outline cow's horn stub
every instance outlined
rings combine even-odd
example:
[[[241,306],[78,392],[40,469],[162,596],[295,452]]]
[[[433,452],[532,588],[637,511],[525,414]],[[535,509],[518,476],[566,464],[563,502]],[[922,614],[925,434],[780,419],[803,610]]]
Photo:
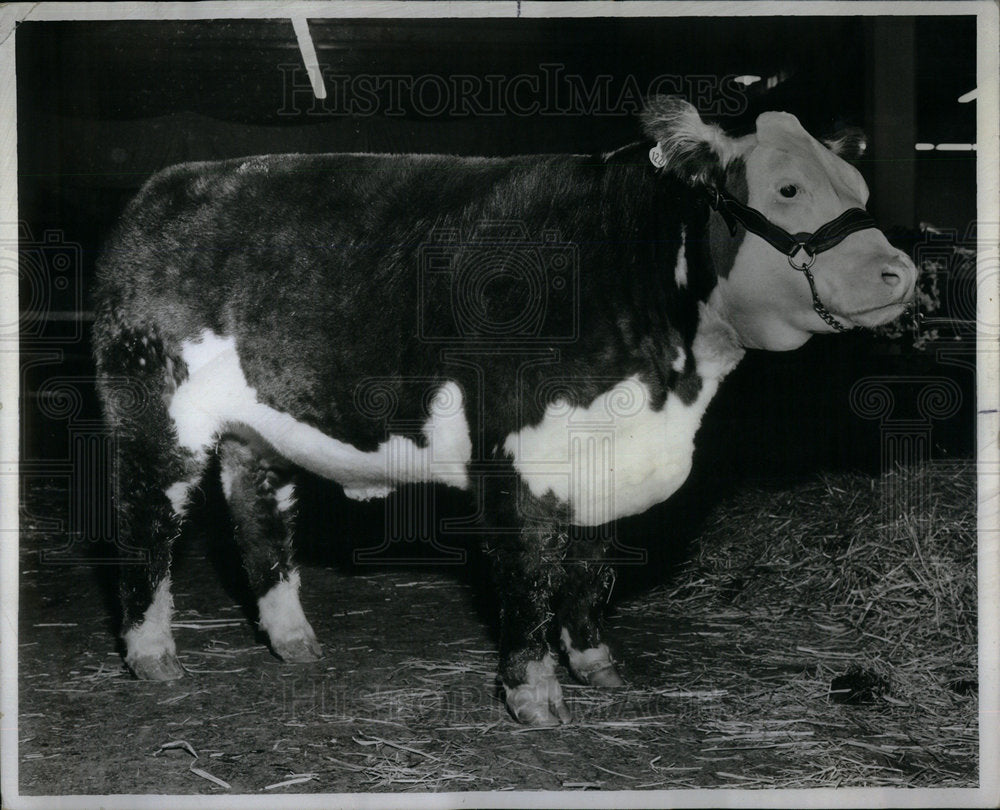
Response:
[[[657,142],[659,159],[656,163],[679,177],[692,185],[713,184],[719,180],[726,166],[736,154],[735,143],[718,126],[704,122],[695,107],[683,99],[675,96],[655,96],[648,99],[641,118],[645,134]]]

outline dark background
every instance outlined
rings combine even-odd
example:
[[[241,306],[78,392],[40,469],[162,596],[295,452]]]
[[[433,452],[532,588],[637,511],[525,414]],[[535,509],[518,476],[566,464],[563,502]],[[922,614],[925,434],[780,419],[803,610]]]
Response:
[[[918,251],[921,221],[945,230],[944,242],[963,241],[975,217],[975,152],[917,152],[914,143],[974,143],[976,103],[958,104],[956,98],[975,87],[975,18],[760,17],[548,20],[312,20],[309,26],[333,96],[321,103],[312,96],[290,20],[21,23],[17,29],[19,215],[21,222],[22,459],[25,476],[68,479],[71,492],[69,531],[89,540],[108,539],[108,526],[87,503],[105,500],[106,449],[90,376],[88,293],[98,248],[129,198],[153,172],[177,162],[289,151],[441,152],[468,155],[606,151],[636,139],[632,86],[644,92],[658,75],[726,129],[747,131],[760,111],[779,108],[796,114],[809,131],[820,136],[850,125],[865,128],[870,150],[858,165],[872,189],[871,210],[900,246]],[[919,352],[907,341],[856,335],[815,338],[799,351],[782,354],[751,353],[723,387],[699,436],[695,476],[677,500],[712,498],[739,482],[786,485],[822,469],[884,470],[897,460],[887,450],[886,435],[907,420],[924,436],[917,458],[969,457],[974,453],[974,341],[957,326]],[[511,104],[537,101],[530,91],[484,111],[432,110],[411,97],[364,93],[357,77],[467,76],[484,83],[490,75],[541,77],[551,64],[582,87],[606,86],[607,98],[588,111],[575,104],[516,115]],[[850,405],[851,386],[871,377],[886,378],[895,392],[895,409],[879,418],[867,418]],[[953,414],[930,420],[917,407],[919,381],[945,378],[956,386],[962,400]],[[369,520],[382,507],[352,506],[336,517],[338,524]],[[671,507],[633,525],[634,535],[657,534]],[[757,74],[765,80],[743,89],[732,76]]]

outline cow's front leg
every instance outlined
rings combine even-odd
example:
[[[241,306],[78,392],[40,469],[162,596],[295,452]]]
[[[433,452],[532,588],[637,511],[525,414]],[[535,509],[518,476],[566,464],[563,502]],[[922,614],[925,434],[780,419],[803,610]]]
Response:
[[[562,557],[565,551],[565,536],[555,525],[528,525],[500,549],[496,564],[499,595],[501,606],[500,662],[499,673],[504,688],[506,705],[515,719],[527,725],[556,725],[569,722],[572,717],[563,700],[561,688],[555,674],[556,660],[547,640],[553,615],[551,606],[554,588],[562,574]]]
[[[563,574],[563,560],[566,548],[566,534],[557,521],[526,516],[511,502],[505,511],[509,517],[501,524],[508,530],[498,534],[491,548],[500,607],[500,658],[499,673],[508,709],[516,720],[527,725],[546,726],[570,722],[571,716],[563,700],[561,688],[555,674],[556,659],[548,641],[553,612],[552,600]]]
[[[565,578],[559,595],[557,612],[560,631],[560,643],[567,657],[569,668],[574,677],[583,684],[601,687],[616,687],[624,685],[607,645],[602,638],[603,611],[613,579],[613,570],[602,561],[603,548],[587,547],[573,550],[581,555],[567,561]]]
[[[302,609],[299,597],[299,576],[292,563],[292,531],[294,504],[294,485],[288,475],[267,466],[252,448],[236,439],[226,439],[219,446],[220,471],[223,490],[233,518],[235,536],[252,591],[257,599],[260,627],[267,633],[272,651],[285,662],[300,663],[314,661],[322,656],[322,649]]]

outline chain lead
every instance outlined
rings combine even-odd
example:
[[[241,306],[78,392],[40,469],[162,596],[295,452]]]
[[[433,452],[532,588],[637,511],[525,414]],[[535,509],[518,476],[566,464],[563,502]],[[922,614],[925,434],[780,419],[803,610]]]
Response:
[[[811,261],[809,265],[799,267],[792,265],[796,269],[802,271],[805,275],[809,284],[813,301],[813,309],[822,320],[837,331],[842,332],[850,331],[857,327],[846,327],[835,318],[824,305],[819,297],[813,276],[810,270]]]

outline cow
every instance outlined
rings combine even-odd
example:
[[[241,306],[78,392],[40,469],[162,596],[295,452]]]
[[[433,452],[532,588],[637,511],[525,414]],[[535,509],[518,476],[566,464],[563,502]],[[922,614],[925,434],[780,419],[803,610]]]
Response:
[[[574,679],[597,688],[624,684],[601,629],[601,609],[611,578],[602,558],[609,533],[590,530],[669,499],[691,470],[695,435],[710,400],[747,349],[792,350],[816,334],[875,326],[900,316],[914,293],[916,268],[904,253],[892,247],[864,208],[869,193],[861,174],[836,149],[812,137],[792,114],[765,111],[750,134],[733,138],[681,98],[654,96],[641,114],[643,140],[604,154],[494,158],[391,154],[289,154],[177,165],[152,176],[127,208],[99,259],[93,339],[100,396],[114,440],[114,484],[120,541],[144,553],[145,565],[122,565],[120,587],[125,663],[139,679],[168,680],[184,675],[171,634],[170,557],[193,491],[208,471],[217,469],[263,629],[275,654],[286,662],[316,661],[323,650],[301,607],[291,544],[297,470],[336,481],[352,499],[384,497],[401,485],[429,481],[467,490],[475,497],[500,603],[499,680],[509,713],[524,725],[553,725],[571,721],[554,667],[561,651]]]

